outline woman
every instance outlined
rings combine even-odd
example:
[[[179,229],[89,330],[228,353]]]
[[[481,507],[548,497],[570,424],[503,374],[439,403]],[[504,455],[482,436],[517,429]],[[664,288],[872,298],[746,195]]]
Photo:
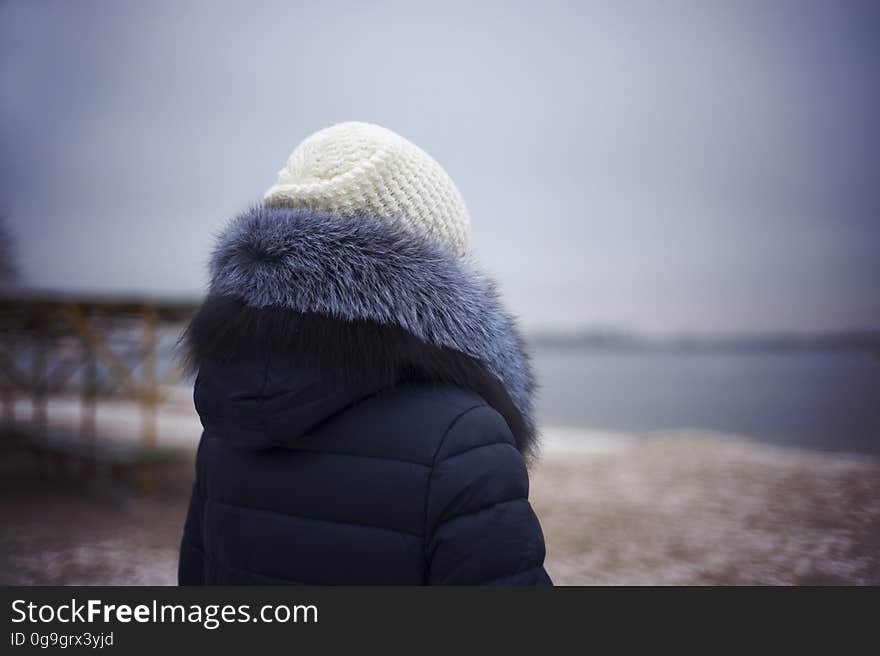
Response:
[[[189,359],[198,372],[194,396],[204,429],[198,451],[195,483],[182,541],[178,581],[185,585],[212,584],[550,584],[543,567],[545,548],[539,523],[528,502],[527,461],[535,451],[531,371],[513,322],[500,306],[492,284],[473,272],[464,260],[469,236],[468,212],[453,182],[432,158],[402,137],[373,124],[345,123],[315,133],[296,148],[261,205],[236,218],[220,237],[211,260],[211,292],[184,336]]]

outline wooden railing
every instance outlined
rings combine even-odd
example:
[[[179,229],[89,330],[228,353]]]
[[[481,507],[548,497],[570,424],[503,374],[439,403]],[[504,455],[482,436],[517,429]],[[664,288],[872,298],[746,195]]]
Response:
[[[90,296],[19,292],[0,295],[0,394],[3,426],[9,430],[22,425],[23,419],[15,417],[15,399],[23,395],[29,397],[33,410],[24,422],[32,435],[39,436],[47,433],[47,404],[50,396],[75,394],[81,401],[79,440],[92,443],[96,435],[95,420],[96,404],[103,397],[125,398],[138,402],[141,416],[140,444],[148,462],[155,452],[157,440],[157,408],[162,399],[161,387],[180,380],[181,373],[171,360],[166,365],[166,371],[160,372],[157,349],[161,330],[166,327],[178,333],[198,307],[198,300]],[[153,467],[144,467],[144,486],[152,487]]]

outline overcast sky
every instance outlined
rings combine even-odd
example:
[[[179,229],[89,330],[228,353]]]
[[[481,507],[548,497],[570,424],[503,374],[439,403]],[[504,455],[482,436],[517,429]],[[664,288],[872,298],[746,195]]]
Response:
[[[825,2],[553,3],[399,2],[28,2],[0,3],[0,207],[7,215],[23,283],[40,287],[187,294],[203,291],[211,240],[227,219],[259,199],[294,146],[310,132],[340,120],[379,122],[409,138],[439,160],[458,184],[472,213],[474,257],[500,282],[509,305],[527,327],[619,326],[657,333],[880,328],[880,73],[880,3]]]

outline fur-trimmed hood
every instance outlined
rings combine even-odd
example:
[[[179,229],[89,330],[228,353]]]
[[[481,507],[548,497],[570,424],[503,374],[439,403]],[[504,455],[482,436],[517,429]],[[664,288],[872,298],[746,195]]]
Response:
[[[533,408],[534,383],[527,355],[513,319],[503,310],[493,283],[475,271],[470,262],[394,226],[365,218],[349,218],[303,209],[256,207],[233,220],[220,237],[211,260],[210,295],[186,332],[185,342],[191,362],[197,369],[208,361],[233,358],[245,352],[278,353],[301,358],[307,368],[341,373],[342,379],[359,381],[358,388],[367,393],[409,380],[445,382],[474,390],[506,418],[521,452],[530,456],[536,445]]]

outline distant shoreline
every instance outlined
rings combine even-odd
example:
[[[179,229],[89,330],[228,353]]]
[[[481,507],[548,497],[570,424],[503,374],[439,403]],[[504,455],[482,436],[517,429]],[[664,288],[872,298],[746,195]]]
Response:
[[[807,335],[781,333],[712,337],[685,335],[665,337],[650,337],[624,331],[597,331],[588,330],[571,332],[534,331],[528,335],[528,343],[535,348],[562,349],[583,349],[633,351],[664,351],[681,353],[724,352],[850,352],[868,352],[880,356],[880,331],[869,331]]]

